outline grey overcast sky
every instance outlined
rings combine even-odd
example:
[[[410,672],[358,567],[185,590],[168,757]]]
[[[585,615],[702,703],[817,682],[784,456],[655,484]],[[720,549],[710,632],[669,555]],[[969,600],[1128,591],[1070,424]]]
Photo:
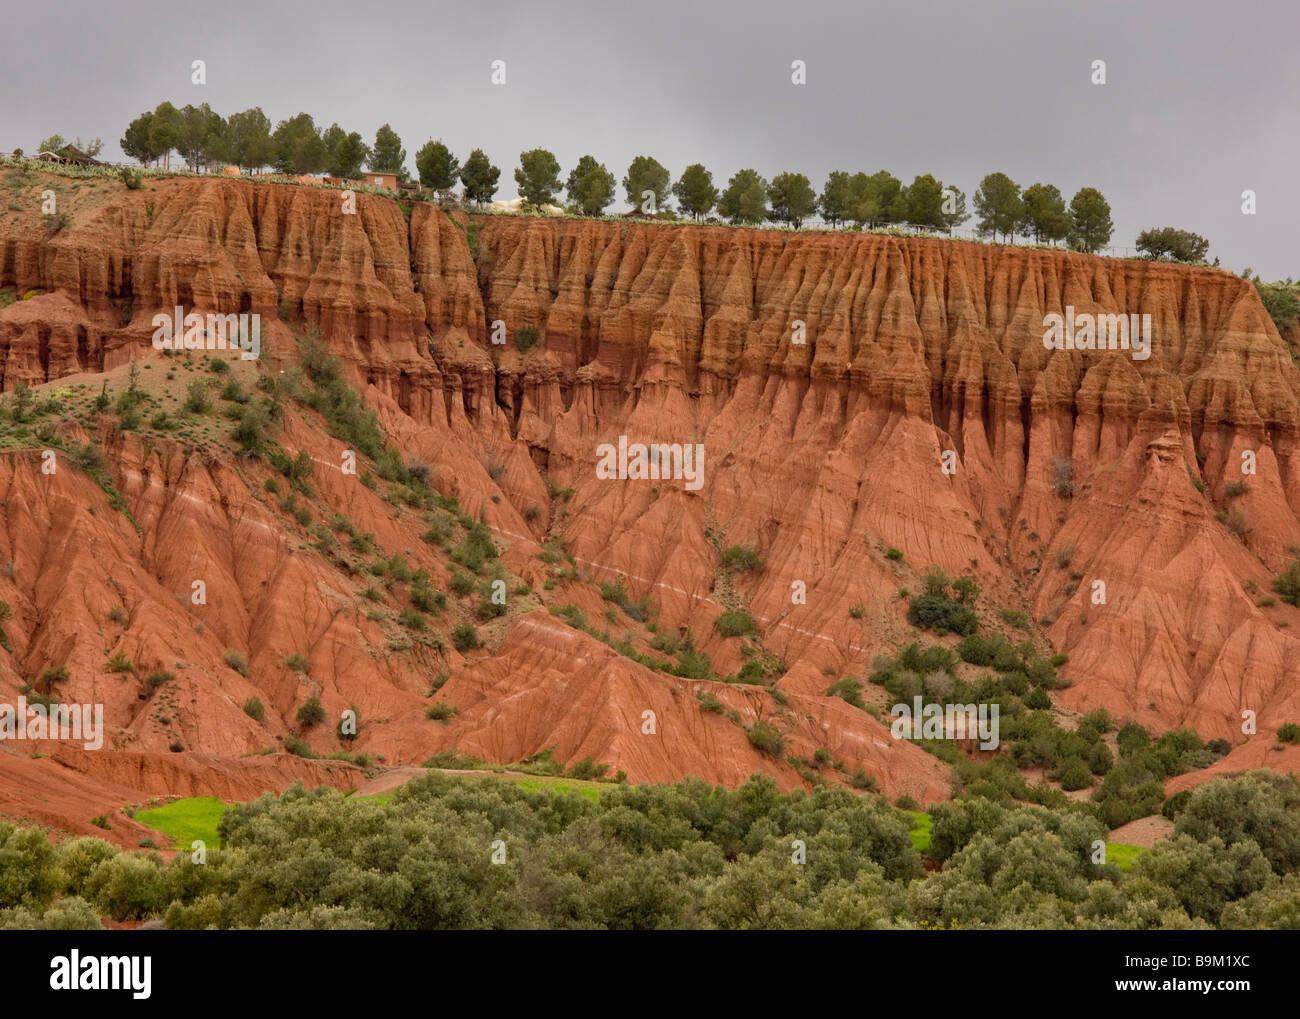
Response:
[[[478,146],[503,170],[498,198],[511,198],[520,151],[541,146],[556,153],[564,176],[582,154],[592,153],[621,179],[634,155],[652,154],[676,176],[690,162],[704,162],[719,185],[741,167],[804,172],[819,191],[829,170],[887,169],[906,182],[926,171],[972,194],[983,175],[1000,169],[1021,185],[1055,183],[1068,198],[1082,185],[1099,188],[1112,204],[1116,245],[1131,245],[1142,227],[1172,225],[1203,233],[1226,268],[1252,267],[1268,279],[1300,276],[1300,131],[1298,127],[1300,5],[1294,0],[1214,2],[1199,0],[886,0],[657,0],[649,4],[485,0],[281,3],[270,0],[53,1],[10,12],[0,72],[0,150],[33,149],[49,133],[105,139],[104,159],[124,160],[118,141],[130,119],[161,101],[207,103],[222,114],[260,105],[273,122],[306,110],[323,127],[335,121],[370,140],[385,121],[400,133],[410,158],[427,138],[441,138],[462,158]],[[189,83],[194,59],[207,61],[207,85]],[[807,64],[807,85],[791,84],[791,61]],[[1107,84],[1090,83],[1093,60],[1106,61]],[[507,84],[491,84],[491,63],[506,61]],[[1242,215],[1242,194],[1257,192],[1258,214]]]

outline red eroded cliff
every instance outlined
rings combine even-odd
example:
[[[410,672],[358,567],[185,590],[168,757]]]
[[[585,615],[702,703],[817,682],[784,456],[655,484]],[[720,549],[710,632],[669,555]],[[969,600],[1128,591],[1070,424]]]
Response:
[[[946,769],[866,714],[824,694],[830,678],[868,673],[872,657],[916,639],[898,592],[932,564],[978,579],[982,620],[1009,633],[998,610],[1022,610],[1041,624],[1040,645],[1069,656],[1057,705],[1073,711],[1101,706],[1160,730],[1187,724],[1258,759],[1282,722],[1300,719],[1300,610],[1265,597],[1300,537],[1300,374],[1248,281],[1218,270],[930,239],[454,214],[361,194],[348,215],[336,190],[224,180],[151,180],[140,192],[62,179],[60,199],[73,221],[55,234],[26,212],[0,222],[0,288],[39,292],[0,311],[0,381],[59,388],[78,372],[122,374],[131,357],[151,356],[152,316],[174,308],[261,315],[264,371],[276,372],[295,359],[289,323],[314,323],[405,456],[429,464],[434,486],[492,529],[518,595],[505,616],[483,627],[487,648],[466,653],[394,637],[393,620],[361,597],[371,578],[350,572],[261,490],[269,470],[235,458],[198,453],[182,435],[158,442],[107,432],[108,469],[139,530],[76,471],[44,477],[35,454],[5,454],[2,597],[14,607],[13,652],[0,665],[4,693],[53,664],[68,665],[70,694],[106,702],[119,748],[164,753],[177,734],[189,751],[238,756],[290,732],[296,705],[316,694],[332,718],[352,704],[364,721],[356,747],[412,764],[444,749],[510,762],[552,747],[563,762],[589,756],[640,782],[695,774],[728,784],[765,769],[787,786],[803,781],[788,763],[761,754],[726,716],[702,711],[695,694],[708,691],[744,721],[774,720],[798,757],[819,748],[924,802],[947,794]],[[443,550],[420,540],[426,521],[338,471],[343,444],[310,412],[286,413],[281,446],[312,455],[317,515],[344,514],[386,554],[401,553],[446,591],[454,570]],[[653,657],[652,634],[632,615],[609,620],[597,584],[624,577],[631,602],[647,597],[660,634],[691,634],[721,676],[743,665],[742,642],[713,628],[724,608],[746,608],[760,626],[749,652],[783,662],[782,705],[757,688],[686,680],[653,670],[539,608],[575,605],[595,630]],[[697,492],[678,480],[604,482],[596,475],[597,447],[619,440],[701,445],[705,469]],[[1150,315],[1152,352],[1046,350],[1044,316],[1076,313]],[[169,707],[103,665],[116,651],[179,675]],[[422,717],[431,677],[451,673],[439,696],[460,709],[447,726]],[[719,550],[736,543],[757,549],[763,569],[734,575],[719,567]],[[540,543],[561,536],[573,567],[556,577]],[[254,694],[269,708],[264,727],[239,709]],[[226,648],[247,656],[247,677],[223,663]],[[194,577],[207,580],[206,606],[187,598]],[[1241,712],[1255,712],[1260,734],[1242,736]],[[321,752],[338,746],[327,731],[307,734]],[[439,630],[466,617],[454,598]],[[295,652],[311,659],[305,674],[283,664]],[[404,605],[401,584],[384,607]]]

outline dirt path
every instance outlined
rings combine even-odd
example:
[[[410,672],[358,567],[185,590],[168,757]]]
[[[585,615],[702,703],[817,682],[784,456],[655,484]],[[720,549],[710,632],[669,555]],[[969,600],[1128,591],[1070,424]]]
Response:
[[[392,768],[380,775],[368,780],[357,788],[354,795],[359,796],[371,796],[392,791],[416,776],[425,773],[427,769],[410,766]]]
[[[354,796],[370,796],[389,792],[403,785],[414,777],[434,771],[444,774],[471,777],[487,778],[494,777],[506,779],[537,777],[524,772],[508,771],[495,771],[480,769],[429,769],[421,767],[404,766],[392,768],[357,787]]]
[[[1147,817],[1137,819],[1115,829],[1110,833],[1109,841],[1146,848],[1151,848],[1156,841],[1171,836],[1175,823],[1160,815],[1152,815]]]

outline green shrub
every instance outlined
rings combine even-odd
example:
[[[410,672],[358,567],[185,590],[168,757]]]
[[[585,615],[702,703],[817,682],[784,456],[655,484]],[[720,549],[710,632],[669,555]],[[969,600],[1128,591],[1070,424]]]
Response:
[[[763,566],[763,562],[755,551],[746,547],[738,545],[732,545],[723,551],[721,558],[722,565],[728,569],[740,571],[759,569]]]
[[[742,610],[730,610],[723,613],[717,620],[715,625],[718,631],[725,637],[735,637],[755,633],[757,628],[755,623],[751,616]]]
[[[42,909],[48,906],[65,887],[68,880],[77,876],[68,858],[69,851],[90,844],[101,848],[109,844],[97,839],[78,839],[64,845],[63,867],[45,833],[35,828],[20,827],[0,818],[0,928],[3,924],[4,910],[22,905]]]
[[[963,576],[952,582],[952,589],[957,601],[964,605],[970,605],[974,603],[978,595],[978,585],[974,578],[969,576]]]
[[[952,581],[944,569],[938,566],[931,566],[923,575],[924,594],[947,597],[947,587]]]
[[[315,759],[317,755],[312,750],[309,744],[303,739],[291,733],[285,736],[283,744],[285,751],[296,756],[308,759]]]
[[[1015,628],[1027,631],[1030,627],[1030,622],[1026,613],[1020,610],[1002,609],[1000,614],[1002,619],[1007,623]]]
[[[1099,740],[1091,745],[1085,756],[1085,762],[1094,775],[1103,776],[1110,771],[1114,763],[1114,757],[1108,745]]]
[[[1080,722],[1081,726],[1085,725],[1090,727],[1099,733],[1107,733],[1115,728],[1114,720],[1108,711],[1104,708],[1097,708],[1085,714]]]
[[[386,566],[387,575],[393,580],[400,583],[410,583],[413,573],[405,558],[398,553],[394,553],[387,561]]]
[[[1172,795],[1166,800],[1161,809],[1161,814],[1168,819],[1176,821],[1180,815],[1185,809],[1192,794],[1192,790],[1186,789]]]
[[[924,593],[910,600],[907,616],[908,622],[921,629],[930,630],[940,634],[953,633],[964,635],[974,634],[978,627],[978,619],[970,608],[941,594]]]
[[[323,721],[326,716],[325,711],[319,699],[313,696],[303,703],[296,712],[296,720],[305,728],[309,728]]]
[[[450,557],[453,562],[468,569],[477,575],[482,569],[485,561],[497,558],[498,552],[490,532],[486,526],[480,523],[471,523],[465,538],[452,552]]]
[[[452,634],[453,645],[458,652],[463,652],[481,647],[481,642],[476,628],[470,623],[463,623],[453,629]]]
[[[1147,747],[1150,743],[1150,737],[1146,729],[1137,722],[1131,721],[1120,728],[1117,734],[1117,746],[1122,757],[1127,757]]]
[[[266,444],[266,429],[268,421],[265,411],[261,407],[252,406],[244,408],[238,421],[230,436],[239,444],[241,452],[251,455],[261,454]]]
[[[247,661],[241,653],[233,649],[227,649],[223,656],[223,660],[227,666],[231,668],[245,676],[249,675]]]
[[[677,642],[667,633],[662,632],[654,634],[651,640],[651,647],[666,654],[673,655],[677,653]]]
[[[774,725],[768,722],[760,720],[755,722],[747,731],[749,742],[761,752],[779,760],[784,756],[786,743],[784,738]]]
[[[450,586],[453,592],[460,597],[471,593],[474,589],[475,583],[472,577],[453,568],[451,572]]]
[[[398,616],[398,621],[405,627],[414,631],[420,632],[425,630],[427,625],[423,615],[415,609],[410,607],[407,607],[402,609]]]
[[[552,614],[564,620],[574,629],[587,630],[588,624],[585,615],[577,605],[567,604],[563,606],[551,606],[549,610]]]
[[[743,665],[737,674],[736,682],[743,684],[757,685],[763,682],[764,674],[762,665],[756,660],[750,660]]]
[[[1273,581],[1272,590],[1278,594],[1283,601],[1290,605],[1300,607],[1300,558],[1297,558],[1280,574]]]
[[[588,756],[570,766],[567,772],[567,776],[576,780],[589,781],[600,780],[606,775],[609,769],[609,764],[598,764],[589,756]]]
[[[715,678],[712,671],[711,662],[707,653],[695,649],[692,635],[688,633],[685,639],[678,648],[677,655],[678,666],[668,669],[672,674],[686,678],[697,679],[711,679]]]
[[[621,606],[629,601],[625,578],[620,576],[614,582],[603,582],[598,585],[603,599]]]
[[[457,708],[445,702],[440,701],[427,706],[424,710],[425,716],[432,720],[447,722],[455,715],[459,713]]]
[[[446,597],[444,593],[433,588],[426,575],[422,578],[417,576],[410,589],[409,594],[411,604],[420,611],[429,614],[433,614],[446,606]]]
[[[853,706],[862,709],[866,708],[861,696],[862,684],[860,680],[851,676],[847,676],[827,688],[826,696],[836,696]]]
[[[264,720],[265,710],[263,705],[259,698],[252,696],[243,705],[243,709],[244,713],[254,720],[260,723]]]
[[[958,644],[956,649],[959,657],[965,662],[979,666],[987,667],[992,665],[997,647],[996,638],[989,639],[976,634],[970,634],[962,639]]]
[[[422,538],[426,543],[438,546],[446,550],[452,537],[454,524],[450,518],[444,515],[439,515],[432,518],[430,527],[423,533]]]
[[[1075,758],[1065,763],[1058,773],[1057,777],[1064,791],[1075,791],[1087,788],[1093,784],[1093,777],[1088,768],[1081,759]]]
[[[1288,722],[1279,727],[1277,735],[1279,741],[1286,743],[1295,743],[1300,742],[1300,724],[1292,722]]]
[[[710,692],[704,691],[699,696],[700,707],[702,711],[718,714],[723,714],[725,709],[723,703]]]
[[[453,747],[437,752],[422,763],[421,767],[431,769],[472,769],[483,763],[470,755],[461,755],[457,749]]]
[[[208,380],[201,378],[194,378],[187,384],[186,395],[183,407],[187,413],[196,414],[205,414],[210,410],[212,405]]]
[[[450,678],[450,672],[444,671],[433,678],[430,685],[430,689],[426,696],[432,696],[445,685]]]
[[[149,856],[142,854],[121,853],[98,864],[86,879],[84,893],[90,903],[117,921],[145,918],[158,915],[167,907],[169,899],[164,872]]]

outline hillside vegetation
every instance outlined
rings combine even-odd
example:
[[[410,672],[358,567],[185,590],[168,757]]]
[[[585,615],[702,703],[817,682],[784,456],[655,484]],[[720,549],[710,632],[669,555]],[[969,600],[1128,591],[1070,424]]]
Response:
[[[1107,831],[1097,820],[1069,808],[1003,806],[980,797],[932,807],[927,857],[943,870],[928,874],[908,832],[915,821],[877,796],[860,797],[842,789],[780,794],[771,778],[758,775],[733,792],[692,779],[672,785],[612,786],[593,801],[572,793],[530,792],[498,780],[471,781],[431,774],[412,780],[387,802],[347,802],[336,790],[296,788],[227,810],[219,826],[224,849],[209,849],[202,865],[183,852],[166,865],[157,854],[127,853],[93,837],[52,845],[43,833],[0,822],[0,929],[98,927],[97,914],[121,921],[163,915],[169,928],[618,928],[1169,928],[1251,927],[1296,928],[1300,921],[1300,783],[1293,777],[1259,772],[1217,780],[1190,793],[1172,836],[1141,856],[1130,872],[1094,859]]]

